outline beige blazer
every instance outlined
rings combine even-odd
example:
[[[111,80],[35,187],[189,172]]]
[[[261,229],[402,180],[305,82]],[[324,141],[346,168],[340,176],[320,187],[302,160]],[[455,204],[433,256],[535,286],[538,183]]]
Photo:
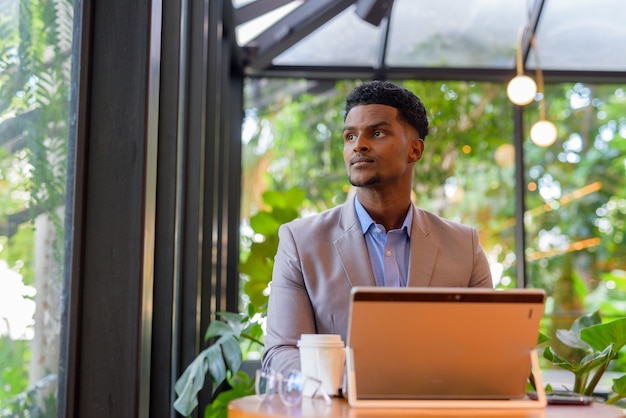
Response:
[[[355,286],[374,286],[375,282],[363,233],[355,211],[353,198],[346,203],[313,216],[295,220],[279,227],[279,244],[275,260],[267,316],[267,331],[262,366],[282,370],[301,367],[296,343],[301,334],[312,333],[340,334],[345,342],[348,323],[350,290]],[[413,207],[413,213],[408,280],[408,286],[467,287],[492,287],[492,279],[488,262],[480,244],[478,234],[475,228],[445,220],[429,212]]]

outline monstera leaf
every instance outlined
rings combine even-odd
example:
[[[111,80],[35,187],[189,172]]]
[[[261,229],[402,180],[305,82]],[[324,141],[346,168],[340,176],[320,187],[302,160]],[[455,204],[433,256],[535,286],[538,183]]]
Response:
[[[221,392],[212,404],[213,411],[226,414],[222,407],[225,399],[232,399],[252,393],[250,379],[242,372],[238,372],[242,362],[242,355],[240,344],[242,338],[251,340],[255,343],[262,344],[249,333],[254,324],[244,315],[221,311],[218,315],[225,321],[211,321],[204,339],[218,338],[214,342],[201,352],[185,370],[174,386],[178,397],[173,404],[175,409],[184,416],[189,416],[198,405],[198,393],[203,388],[207,373],[208,373],[213,383],[213,393],[224,381],[228,381],[230,389]]]

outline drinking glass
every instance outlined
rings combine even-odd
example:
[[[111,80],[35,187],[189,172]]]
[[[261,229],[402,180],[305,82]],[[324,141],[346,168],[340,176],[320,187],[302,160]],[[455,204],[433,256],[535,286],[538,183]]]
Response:
[[[255,389],[255,394],[263,400],[271,398],[277,391],[277,387],[280,379],[279,373],[269,368],[264,368],[256,370]]]
[[[289,407],[298,405],[301,403],[306,379],[303,373],[298,370],[291,370],[283,376],[279,383],[279,394],[283,403]]]

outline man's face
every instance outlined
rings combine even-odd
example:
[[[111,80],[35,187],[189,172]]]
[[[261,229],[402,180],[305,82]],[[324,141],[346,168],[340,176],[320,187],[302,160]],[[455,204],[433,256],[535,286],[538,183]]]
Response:
[[[407,124],[400,120],[397,109],[388,105],[372,104],[357,106],[351,109],[347,115],[344,126],[343,136],[344,140],[344,160],[350,183],[357,187],[387,187],[397,184],[410,184],[414,165],[421,157],[423,149],[423,142],[416,131]]]

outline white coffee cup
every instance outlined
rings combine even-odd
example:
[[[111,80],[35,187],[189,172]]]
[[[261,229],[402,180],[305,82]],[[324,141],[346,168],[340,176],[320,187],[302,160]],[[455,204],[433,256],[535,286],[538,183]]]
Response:
[[[299,348],[302,372],[307,376],[320,380],[322,389],[329,395],[337,395],[341,386],[343,378],[345,359],[345,346],[340,335],[330,334],[302,334],[297,344]],[[310,397],[311,394],[304,394]]]

